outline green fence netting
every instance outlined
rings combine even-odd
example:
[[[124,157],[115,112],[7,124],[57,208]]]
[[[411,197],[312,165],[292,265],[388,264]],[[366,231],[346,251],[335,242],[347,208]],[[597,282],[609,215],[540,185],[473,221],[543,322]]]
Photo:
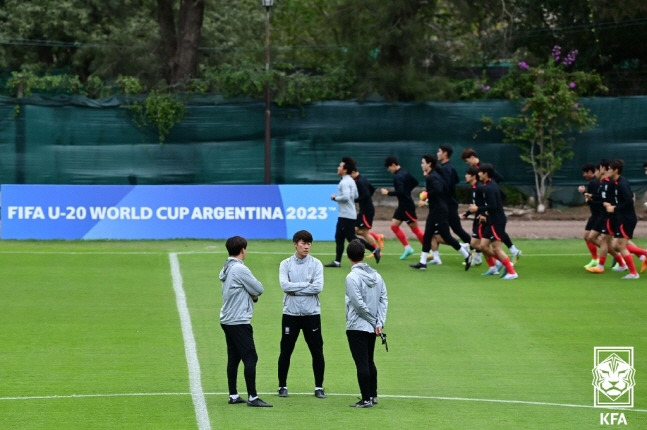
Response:
[[[164,144],[158,143],[156,131],[151,128],[138,128],[125,102],[116,98],[96,101],[81,97],[60,96],[20,99],[0,98],[0,183],[84,184],[259,184],[264,182],[264,103],[228,103],[204,97],[188,104],[184,120],[174,128]],[[359,169],[378,186],[391,184],[391,177],[382,165],[387,155],[398,155],[402,165],[419,175],[421,154],[436,153],[439,144],[450,144],[454,149],[453,164],[462,172],[461,150],[474,147],[482,161],[492,162],[505,178],[504,183],[531,194],[534,181],[530,166],[520,161],[518,148],[501,142],[501,133],[483,131],[481,117],[488,116],[495,119],[516,114],[519,106],[509,101],[476,101],[453,103],[415,103],[401,104],[346,102],[326,102],[291,108],[272,106],[271,183],[328,183],[337,181],[336,167],[343,155],[358,159]],[[574,186],[582,182],[580,168],[583,163],[613,157],[623,158],[627,163],[625,173],[638,193],[647,189],[647,179],[643,172],[643,162],[647,160],[647,98],[641,97],[583,99],[582,103],[598,117],[597,128],[577,135],[573,145],[574,155],[555,176],[554,203],[574,204],[582,201]]]

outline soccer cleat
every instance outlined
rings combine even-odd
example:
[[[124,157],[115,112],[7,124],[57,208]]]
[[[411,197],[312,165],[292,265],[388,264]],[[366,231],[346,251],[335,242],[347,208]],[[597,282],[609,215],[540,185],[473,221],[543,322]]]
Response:
[[[522,252],[521,250],[517,250],[517,251],[513,253],[513,262],[516,263],[520,258],[522,254]]]
[[[237,404],[246,403],[246,401],[241,397],[239,396],[235,398],[230,397],[228,401],[228,404]]]
[[[599,260],[597,259],[592,259],[589,263],[584,266],[584,268],[593,267],[598,265],[599,264]]]
[[[505,266],[502,266],[502,270],[500,272],[499,276],[500,278],[504,278],[508,273],[507,268],[506,270]]]
[[[378,245],[380,249],[381,251],[384,247],[384,235],[382,234],[378,234],[377,237],[377,238]]]
[[[420,270],[426,270],[427,268],[427,264],[419,263],[415,264],[410,264],[409,266],[412,268]]]
[[[435,258],[432,260],[427,262],[429,263],[426,264],[431,265],[441,265],[442,263],[442,262],[439,258]]]
[[[465,271],[468,271],[471,266],[473,257],[472,256],[471,252],[469,255],[468,253],[468,257],[466,257],[464,261],[465,263]]]
[[[503,280],[511,280],[519,278],[517,273],[509,273],[502,277]]]
[[[429,253],[427,256],[427,261],[431,261],[434,260],[434,256],[433,253]]]
[[[381,258],[381,252],[380,248],[376,248],[372,255],[374,255],[376,263],[379,263]]]
[[[604,268],[599,266],[589,267],[587,267],[586,270],[592,273],[599,274],[604,273]]]
[[[271,404],[269,404],[263,401],[259,398],[257,397],[255,400],[247,402],[247,406],[254,407],[273,407],[273,405]]]
[[[349,405],[350,407],[361,408],[369,408],[373,407],[373,405],[372,401],[368,400],[361,400],[357,402],[357,403]]]
[[[320,399],[325,399],[326,397],[325,393],[323,389],[316,389],[314,393],[315,397],[316,397]]]
[[[495,265],[494,267],[490,267],[486,272],[482,273],[482,276],[498,275],[499,273]]]
[[[400,256],[400,260],[404,260],[405,259],[414,253],[413,249],[405,249],[402,255]]]
[[[640,273],[644,273],[647,269],[647,258],[646,258],[644,259],[643,259],[641,264]]]
[[[621,265],[617,265],[612,268],[612,271],[617,272],[627,271],[628,269],[629,268],[625,265],[619,266]]]
[[[372,404],[375,405],[379,404],[378,403],[378,397],[371,397],[370,399]]]
[[[478,266],[482,264],[482,258],[475,256],[472,261],[472,266]]]
[[[640,275],[638,273],[634,274],[628,273],[630,274],[628,274],[621,278],[624,279],[639,279]]]
[[[280,387],[278,391],[278,396],[281,397],[288,397],[288,391],[286,387]]]
[[[341,264],[334,261],[331,261],[333,262],[323,265],[326,267],[332,267],[337,268],[341,267]]]

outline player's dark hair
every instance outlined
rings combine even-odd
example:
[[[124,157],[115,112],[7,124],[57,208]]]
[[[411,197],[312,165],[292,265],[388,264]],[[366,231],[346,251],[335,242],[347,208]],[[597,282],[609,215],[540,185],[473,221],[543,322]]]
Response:
[[[453,149],[450,145],[446,144],[441,144],[440,146],[439,144],[439,149],[444,152],[447,153],[447,157],[449,158],[451,157],[453,153]]]
[[[399,161],[398,161],[397,157],[393,156],[387,156],[384,162],[384,166],[388,168],[389,166],[394,165],[399,165]]]
[[[247,248],[247,240],[240,236],[234,236],[227,239],[226,244],[226,248],[228,252],[229,256],[235,256],[241,254],[242,250]]]
[[[603,159],[599,162],[598,167],[604,167],[606,169],[610,168],[609,167],[610,161],[607,159]]]
[[[614,159],[610,161],[609,166],[610,169],[618,170],[618,174],[622,174],[623,170],[625,164],[623,160],[619,159]]]
[[[474,166],[472,166],[468,168],[466,172],[469,175],[474,176],[478,176],[479,168]]]
[[[488,163],[483,163],[483,164],[479,166],[478,171],[481,172],[487,173],[489,178],[492,178],[494,174],[494,168],[492,164]]]
[[[365,247],[363,243],[358,239],[354,239],[348,244],[347,249],[347,255],[350,260],[354,262],[359,262],[363,261],[365,251]]]
[[[421,157],[426,161],[426,162],[430,164],[432,169],[435,169],[437,165],[437,159],[435,155],[430,154],[426,154]]]
[[[350,174],[356,170],[356,166],[355,161],[353,158],[349,157],[343,157],[342,160],[343,163],[347,174]]]
[[[293,243],[297,243],[300,241],[302,241],[306,243],[311,243],[313,242],[313,238],[311,233],[306,230],[301,230],[294,233],[293,238]]]
[[[592,163],[586,163],[582,165],[581,170],[583,172],[595,172],[596,168],[596,166]]]
[[[473,156],[476,157],[477,155],[474,149],[470,148],[466,148],[466,149],[462,151],[461,155],[461,159],[464,160],[465,160]]]

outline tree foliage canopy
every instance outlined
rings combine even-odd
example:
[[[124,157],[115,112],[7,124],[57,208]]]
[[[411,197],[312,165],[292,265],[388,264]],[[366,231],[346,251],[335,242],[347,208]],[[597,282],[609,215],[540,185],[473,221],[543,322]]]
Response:
[[[220,0],[31,0],[0,0],[0,68],[7,78],[12,72],[30,72],[38,75],[67,74],[77,77],[89,96],[100,97],[123,90],[116,83],[119,76],[134,76],[144,84],[144,91],[165,90],[216,92],[232,96],[259,97],[266,85],[270,85],[278,103],[302,103],[317,100],[379,97],[395,101],[424,100],[446,100],[493,96],[477,90],[490,85],[522,57],[531,65],[538,65],[555,44],[579,52],[577,70],[600,73],[613,95],[644,94],[646,90],[647,51],[638,48],[647,40],[647,3],[640,0],[479,0],[402,0],[385,2],[378,0],[276,0],[271,12],[272,71],[265,74],[265,10],[257,0],[235,2]],[[12,93],[11,87],[1,91]]]

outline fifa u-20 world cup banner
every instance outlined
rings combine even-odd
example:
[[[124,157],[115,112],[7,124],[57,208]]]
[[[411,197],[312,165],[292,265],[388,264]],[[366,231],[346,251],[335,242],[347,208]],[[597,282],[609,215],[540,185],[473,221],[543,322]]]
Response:
[[[187,238],[196,239],[224,239],[238,234],[249,239],[291,239],[294,232],[303,229],[310,231],[316,240],[333,240],[337,216],[337,205],[329,198],[336,190],[336,185],[246,185],[242,186],[212,185],[149,185],[127,186],[49,185],[1,185],[2,222],[1,231],[2,239],[77,240],[111,239],[118,240],[167,239]]]

